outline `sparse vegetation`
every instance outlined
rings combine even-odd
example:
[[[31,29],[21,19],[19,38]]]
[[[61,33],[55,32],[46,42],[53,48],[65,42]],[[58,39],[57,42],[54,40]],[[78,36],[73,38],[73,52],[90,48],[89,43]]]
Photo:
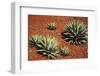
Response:
[[[64,15],[62,16],[52,15],[54,16],[44,15],[28,15],[28,45],[27,44],[28,48],[27,50],[28,52],[28,61],[41,60],[50,60],[67,59],[73,59],[84,58],[88,58],[88,19],[89,21],[88,17],[65,16]]]

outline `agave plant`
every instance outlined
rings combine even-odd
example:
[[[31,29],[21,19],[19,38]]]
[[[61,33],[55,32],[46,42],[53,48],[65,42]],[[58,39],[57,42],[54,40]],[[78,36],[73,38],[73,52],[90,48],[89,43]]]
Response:
[[[42,53],[42,54],[47,56],[47,57],[51,59],[55,59],[57,55],[58,51],[58,44],[56,38],[49,36],[45,37],[42,38],[40,43],[36,45],[39,49],[38,52]]]
[[[48,25],[48,29],[51,30],[55,30],[56,28],[56,24],[54,23],[49,23]]]
[[[29,40],[29,44],[34,45],[32,46],[36,46],[36,44],[39,44],[42,38],[42,36],[38,35],[33,35],[31,39]]]
[[[39,53],[45,56],[46,56],[51,59],[56,59],[56,58],[58,51],[58,44],[56,38],[50,36],[46,36],[45,38],[45,36],[41,36],[35,35],[36,36],[32,36],[32,41],[33,45],[34,45],[38,48],[37,51]]]
[[[87,29],[82,23],[78,21],[75,21],[66,26],[64,32],[62,32],[63,37],[64,39],[72,44],[79,45],[87,43]]]
[[[65,47],[64,47],[60,49],[60,54],[64,56],[68,56],[70,53],[69,49]]]

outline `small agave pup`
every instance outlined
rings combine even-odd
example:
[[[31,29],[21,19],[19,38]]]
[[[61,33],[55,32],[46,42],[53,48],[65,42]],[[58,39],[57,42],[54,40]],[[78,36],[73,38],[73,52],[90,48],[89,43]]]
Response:
[[[78,21],[73,21],[73,22],[66,26],[64,32],[62,32],[63,37],[64,39],[72,44],[79,45],[87,43],[87,28],[84,26],[86,25],[84,25]]]
[[[70,53],[69,49],[65,47],[64,47],[60,49],[60,54],[63,56],[68,56]]]
[[[55,30],[56,28],[56,23],[49,23],[48,25],[48,29],[51,30]]]

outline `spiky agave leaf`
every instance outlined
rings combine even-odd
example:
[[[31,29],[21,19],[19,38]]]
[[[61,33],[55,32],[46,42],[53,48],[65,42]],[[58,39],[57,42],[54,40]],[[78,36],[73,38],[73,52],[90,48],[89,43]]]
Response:
[[[38,35],[33,35],[31,39],[29,40],[29,44],[33,45],[33,46],[39,43],[40,43],[40,42],[42,38],[42,36]]]
[[[71,43],[72,44],[79,45],[83,44],[87,42],[87,29],[83,24],[78,21],[75,21],[65,27],[65,29],[63,33],[62,34],[65,40]]]
[[[56,59],[56,53],[52,53],[51,51],[43,50],[45,49],[41,49],[37,51],[39,52],[37,53],[43,54],[41,55],[46,56],[51,59]]]

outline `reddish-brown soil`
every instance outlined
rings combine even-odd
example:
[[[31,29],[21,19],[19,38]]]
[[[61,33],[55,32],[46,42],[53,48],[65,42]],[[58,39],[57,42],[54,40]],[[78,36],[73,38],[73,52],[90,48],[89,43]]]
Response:
[[[57,38],[58,42],[60,47],[64,47],[64,46],[68,47],[70,51],[70,55],[69,56],[61,57],[63,56],[58,56],[57,59],[75,59],[84,58],[88,58],[88,48],[87,44],[83,46],[79,46],[71,45],[62,38],[61,32],[63,32],[65,26],[69,23],[74,20],[79,20],[79,21],[84,23],[82,24],[88,25],[88,18],[86,17],[75,17],[71,16],[73,17],[69,16],[45,16],[33,15],[29,15],[28,18],[28,36],[29,40],[32,36],[32,35],[36,35],[36,34],[40,35],[44,35],[44,36],[48,35],[55,36],[53,37]],[[28,50],[28,59],[29,61],[36,60],[48,60],[48,58],[37,53],[35,48],[30,46],[29,44],[28,47],[29,45]],[[47,28],[47,24],[51,22],[55,22],[57,27],[57,29],[55,30],[48,30]]]

